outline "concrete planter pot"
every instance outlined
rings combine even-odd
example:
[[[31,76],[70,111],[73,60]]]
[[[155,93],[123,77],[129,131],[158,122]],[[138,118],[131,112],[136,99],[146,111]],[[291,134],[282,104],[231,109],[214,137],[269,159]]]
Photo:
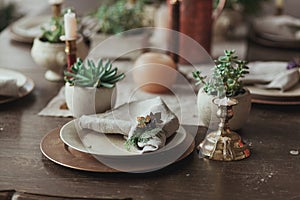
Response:
[[[217,109],[216,105],[212,103],[213,98],[215,98],[215,96],[209,95],[203,91],[202,87],[198,92],[197,99],[197,104],[200,121],[200,125],[202,125],[210,128],[211,129],[216,130],[220,121],[219,120],[216,116]],[[234,117],[229,121],[230,128],[233,130],[237,130],[242,128],[246,122],[248,118],[251,108],[251,95],[249,91],[250,90],[245,89],[246,93],[238,95],[234,97],[239,103],[235,106],[233,108],[234,113]]]
[[[91,114],[102,113],[106,111],[111,109],[115,104],[116,98],[115,88],[105,88],[101,87],[101,88],[86,87],[70,86],[68,82],[65,85],[65,93],[66,103],[70,111],[72,112],[73,116],[77,118],[83,115],[87,115]]]
[[[35,38],[33,44],[31,51],[31,55],[34,61],[40,66],[47,69],[47,70],[45,74],[45,78],[50,81],[59,81],[63,80],[63,71],[65,70],[67,63],[67,59],[65,51],[65,44],[64,42],[60,43],[50,43],[45,41],[41,41],[40,38]],[[84,42],[82,37],[79,37],[76,42],[77,46],[77,56],[83,59],[87,56],[89,50],[87,46]]]

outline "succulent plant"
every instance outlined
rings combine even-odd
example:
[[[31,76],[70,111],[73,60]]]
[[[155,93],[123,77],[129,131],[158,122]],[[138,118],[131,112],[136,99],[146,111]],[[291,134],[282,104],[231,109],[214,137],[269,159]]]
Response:
[[[235,55],[236,51],[234,50],[224,50],[225,55],[219,57],[215,62],[216,64],[213,69],[213,73],[211,78],[206,82],[207,76],[202,76],[200,71],[194,71],[193,76],[197,82],[196,85],[200,84],[204,84],[204,90],[207,94],[211,95],[215,95],[221,97],[228,96],[226,97],[231,97],[235,96],[244,92],[243,83],[241,79],[244,75],[249,73],[247,62],[243,60],[239,60],[237,55]]]
[[[43,27],[41,27],[42,32],[42,36],[40,37],[42,41],[47,41],[51,43],[56,43],[63,42],[60,40],[60,36],[64,34],[64,28],[63,21],[61,17],[52,17],[50,21],[49,28]]]
[[[77,58],[77,60],[75,64],[71,67],[70,71],[66,71],[64,72],[65,76],[65,81],[69,83],[71,85],[83,87],[94,87],[101,88],[99,87],[113,88],[117,82],[125,77],[125,74],[123,73],[118,74],[118,68],[114,68],[112,67],[112,63],[108,60],[104,63],[102,59],[100,59],[97,65],[91,60],[87,60],[87,65],[79,58]]]

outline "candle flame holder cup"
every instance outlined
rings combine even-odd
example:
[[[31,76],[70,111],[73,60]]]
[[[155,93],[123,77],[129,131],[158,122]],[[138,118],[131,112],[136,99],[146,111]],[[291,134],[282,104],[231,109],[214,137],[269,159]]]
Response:
[[[218,130],[208,133],[205,138],[199,146],[199,150],[200,150],[199,154],[204,157],[206,157],[212,160],[227,161],[241,160],[250,156],[250,151],[248,148],[248,146],[243,143],[241,138],[238,133],[231,130],[228,124],[229,121],[234,115],[232,107],[238,104],[238,101],[234,99],[225,97],[221,99],[219,98],[214,98],[212,102],[218,106],[217,116],[220,120]]]

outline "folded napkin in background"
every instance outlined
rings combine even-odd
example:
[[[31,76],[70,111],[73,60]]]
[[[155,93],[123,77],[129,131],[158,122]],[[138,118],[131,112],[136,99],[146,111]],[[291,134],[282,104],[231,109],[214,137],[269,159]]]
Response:
[[[101,114],[85,116],[79,117],[79,125],[81,128],[85,128],[93,130],[97,132],[109,134],[114,133],[122,134],[129,141],[135,137],[135,141],[136,151],[142,153],[156,150],[164,146],[167,138],[174,134],[179,127],[179,122],[177,117],[167,106],[160,97],[156,97],[151,99],[131,102],[130,103],[126,103],[116,108],[111,111]],[[146,117],[147,115],[151,115],[151,112],[154,116],[158,116],[161,118],[156,120],[156,127],[152,129],[141,134],[137,134],[137,130],[139,130],[139,125],[136,120],[137,117]]]
[[[288,70],[287,67],[287,63],[285,62],[263,62],[260,61],[256,62],[252,62],[248,64],[250,73],[246,75],[243,79],[243,81],[245,85],[250,84],[254,84],[258,86],[259,87],[266,89],[278,89],[284,92],[292,88],[299,83],[300,78],[299,69],[297,68],[292,69]]]
[[[253,23],[253,26],[256,32],[263,34],[268,34],[264,36],[270,36],[270,37],[274,36],[274,38],[283,39],[290,39],[294,40],[296,39],[300,39],[300,19],[291,16],[285,15],[282,15],[278,16],[268,16],[261,18],[256,19]]]
[[[17,84],[17,80],[13,78],[5,77],[0,77],[0,94],[1,96],[18,97],[19,95],[19,89]]]

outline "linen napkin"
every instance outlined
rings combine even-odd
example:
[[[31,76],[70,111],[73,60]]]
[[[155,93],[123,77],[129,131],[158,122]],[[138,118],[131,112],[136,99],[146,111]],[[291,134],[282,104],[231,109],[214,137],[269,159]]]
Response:
[[[19,96],[19,91],[17,83],[17,80],[13,78],[5,77],[1,77],[0,75],[0,95],[3,96],[15,97]]]
[[[296,39],[300,39],[300,19],[287,15],[282,15],[278,16],[268,16],[261,18],[256,19],[253,23],[253,26],[256,32],[263,34],[266,34],[263,36],[268,36],[273,39],[290,39],[294,40]]]
[[[252,62],[248,64],[250,73],[246,75],[243,79],[243,81],[245,85],[250,84],[254,84],[259,87],[266,89],[277,89],[282,91],[283,92],[291,89],[296,85],[299,83],[300,78],[299,69],[297,68],[287,70],[287,63],[285,62],[266,62],[258,61],[256,62]]]
[[[73,116],[71,111],[67,108],[65,98],[65,86],[63,86],[55,97],[52,99],[51,100],[38,114],[40,116],[46,116],[63,117],[71,117]]]
[[[85,115],[79,118],[79,126],[82,128],[90,129],[100,133],[111,134],[116,134],[114,133],[122,134],[127,139],[126,143],[132,145],[137,152],[141,153],[153,151],[157,150],[165,145],[167,138],[174,134],[179,127],[179,121],[177,117],[168,107],[160,97],[150,99],[137,101],[126,103],[106,113],[94,115]],[[151,129],[141,129],[139,124],[136,119],[146,119],[148,116],[156,122],[156,126]],[[145,132],[141,132],[140,130],[145,130]]]

